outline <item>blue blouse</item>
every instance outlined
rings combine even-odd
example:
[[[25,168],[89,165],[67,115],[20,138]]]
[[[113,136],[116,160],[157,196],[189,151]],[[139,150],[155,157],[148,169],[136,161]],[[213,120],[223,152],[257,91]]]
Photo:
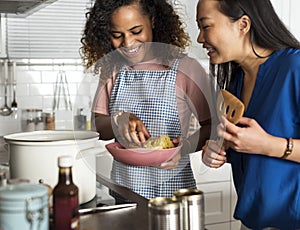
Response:
[[[284,230],[292,230],[300,228],[300,164],[288,160],[253,154],[244,154],[238,153],[230,149],[229,152],[232,166],[234,182],[238,197],[234,217],[241,220],[248,227],[254,229],[261,229],[265,227],[274,227]],[[262,127],[267,132],[272,135],[286,138],[291,137],[296,139],[300,139],[300,50],[292,48],[277,51],[270,56],[266,62],[260,65],[253,93],[244,116],[255,119]],[[240,70],[237,75],[231,91],[240,98],[243,82],[243,72]]]

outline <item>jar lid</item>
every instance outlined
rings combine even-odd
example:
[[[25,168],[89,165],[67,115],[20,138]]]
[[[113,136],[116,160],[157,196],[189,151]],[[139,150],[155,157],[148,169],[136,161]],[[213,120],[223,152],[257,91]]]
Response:
[[[23,183],[19,183],[21,184],[10,184],[6,186],[0,187],[0,199],[26,199],[26,198],[42,196],[49,193],[46,187],[47,186],[37,184]]]
[[[14,209],[16,210],[21,209],[25,209],[26,207],[26,202],[30,201],[31,199],[30,206],[33,208],[39,208],[48,205],[48,191],[47,187],[43,185],[37,184],[19,183],[21,184],[11,184],[4,186],[0,187],[0,210],[7,209]]]

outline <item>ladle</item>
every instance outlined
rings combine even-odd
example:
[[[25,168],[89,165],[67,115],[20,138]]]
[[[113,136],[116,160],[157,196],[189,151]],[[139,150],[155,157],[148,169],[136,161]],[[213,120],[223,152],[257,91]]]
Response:
[[[16,69],[16,62],[13,62],[12,76],[13,82],[13,100],[11,104],[11,109],[14,114],[15,118],[17,118],[17,111],[18,109],[16,99],[16,77],[15,73]]]
[[[7,104],[7,81],[5,84],[5,93],[4,91],[5,95],[4,94],[5,98],[5,103],[3,108],[1,108],[1,115],[5,116],[9,116],[13,111],[11,109]]]
[[[4,89],[4,106],[5,107],[1,108],[1,115],[5,116],[9,116],[12,112],[11,108],[7,105],[7,92],[8,76],[8,65],[6,60],[4,63],[4,74],[5,78]]]

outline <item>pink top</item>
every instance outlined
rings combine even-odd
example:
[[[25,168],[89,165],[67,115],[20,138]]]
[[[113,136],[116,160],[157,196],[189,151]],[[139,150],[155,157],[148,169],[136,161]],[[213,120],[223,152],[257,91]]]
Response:
[[[210,111],[208,105],[211,100],[210,86],[208,76],[203,67],[195,59],[185,56],[184,58],[180,59],[177,76],[176,83],[177,88],[176,88],[178,112],[183,134],[187,134],[189,129],[190,121],[183,118],[190,117],[192,112],[196,115],[200,122],[210,119]],[[116,78],[116,73],[110,78],[109,78],[104,86],[99,85],[94,102],[93,112],[100,114],[109,115],[109,101],[114,82]],[[130,68],[137,69],[162,69],[166,67],[155,63],[155,60],[154,60],[138,64]]]

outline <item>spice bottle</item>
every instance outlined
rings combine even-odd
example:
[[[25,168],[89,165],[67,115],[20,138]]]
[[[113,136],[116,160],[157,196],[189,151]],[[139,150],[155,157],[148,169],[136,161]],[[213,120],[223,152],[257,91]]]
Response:
[[[43,130],[44,128],[44,123],[42,115],[42,111],[41,109],[37,109],[36,111],[35,124],[35,130]]]
[[[70,156],[60,156],[58,159],[59,175],[58,182],[53,191],[53,208],[54,230],[70,230],[79,229],[79,214],[78,209],[79,207],[78,188],[73,182],[72,178],[72,174],[73,158]]]
[[[44,113],[44,117],[45,127],[46,130],[54,130],[55,128],[55,114],[54,112],[50,112],[48,113]]]
[[[86,120],[87,120],[85,115],[83,113],[83,108],[80,108],[78,111],[78,115],[76,115],[74,120],[75,124],[74,127],[75,125],[75,130],[85,130],[87,129]]]

